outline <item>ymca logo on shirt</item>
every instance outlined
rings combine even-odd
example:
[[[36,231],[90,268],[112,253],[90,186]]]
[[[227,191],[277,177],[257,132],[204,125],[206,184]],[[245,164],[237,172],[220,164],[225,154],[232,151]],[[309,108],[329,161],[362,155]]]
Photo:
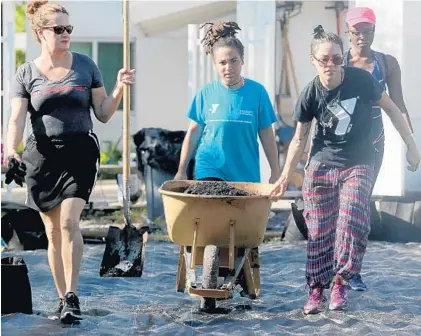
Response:
[[[333,106],[329,105],[328,106],[329,111],[334,114],[338,121],[334,129],[335,135],[342,136],[350,132],[353,125],[351,123],[351,118],[354,112],[357,101],[360,97],[353,97],[355,98],[348,99],[337,103]]]
[[[209,112],[212,114],[216,113],[217,109],[219,106],[219,104],[212,104],[212,108],[209,109]]]

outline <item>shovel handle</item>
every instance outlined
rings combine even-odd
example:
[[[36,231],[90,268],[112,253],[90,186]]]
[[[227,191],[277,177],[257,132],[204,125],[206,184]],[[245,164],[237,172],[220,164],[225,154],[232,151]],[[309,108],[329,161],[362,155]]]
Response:
[[[130,155],[130,141],[129,137],[130,117],[130,85],[125,84],[123,88],[123,180],[128,182],[129,178],[130,161],[129,163]],[[123,34],[124,34],[123,53],[124,62],[123,67],[126,69],[130,69],[130,48],[129,39],[128,0],[123,0],[123,21],[124,25]]]
[[[123,200],[124,216],[126,224],[130,225],[130,188],[129,184],[130,166],[130,94],[130,85],[125,84],[123,87]],[[123,65],[124,69],[130,69],[130,52],[129,29],[129,0],[123,0]]]

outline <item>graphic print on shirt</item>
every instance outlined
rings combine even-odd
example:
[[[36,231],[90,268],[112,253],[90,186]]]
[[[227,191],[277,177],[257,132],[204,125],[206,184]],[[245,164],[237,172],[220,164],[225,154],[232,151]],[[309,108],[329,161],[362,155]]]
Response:
[[[354,112],[357,101],[360,97],[355,97],[353,98],[347,99],[339,102],[333,105],[329,105],[327,107],[332,114],[334,114],[337,119],[337,123],[334,129],[334,133],[339,136],[343,136],[347,134],[351,131],[352,127],[353,126],[351,122],[352,116]]]
[[[254,120],[255,116],[254,112],[250,109],[246,109],[243,107],[244,101],[243,97],[234,96],[236,97],[230,97],[230,100],[223,100],[216,103],[212,103],[207,105],[205,111],[207,110],[207,112],[205,120],[207,124],[212,123],[228,123],[232,124],[235,123],[239,124],[252,125]]]
[[[209,112],[212,114],[216,113],[217,109],[218,108],[220,104],[212,104],[212,108],[209,109]]]

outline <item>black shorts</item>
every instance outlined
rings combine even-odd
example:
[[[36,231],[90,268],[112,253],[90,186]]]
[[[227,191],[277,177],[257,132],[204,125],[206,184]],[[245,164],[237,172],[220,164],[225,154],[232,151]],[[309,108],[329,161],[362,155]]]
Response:
[[[88,202],[91,193],[94,187],[99,169],[99,162],[100,154],[98,137],[91,131],[88,133],[80,133],[57,137],[36,136],[32,135],[28,138],[22,157],[23,160],[27,167],[27,171],[25,179],[27,186],[27,195],[26,204],[37,211],[48,212],[61,203],[64,199],[71,198],[80,198]]]

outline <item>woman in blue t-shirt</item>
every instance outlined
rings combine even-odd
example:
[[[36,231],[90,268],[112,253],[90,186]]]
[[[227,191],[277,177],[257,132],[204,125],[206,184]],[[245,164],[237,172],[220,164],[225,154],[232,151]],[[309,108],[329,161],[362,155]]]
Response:
[[[310,289],[308,300],[304,307],[304,313],[309,314],[318,313],[323,310],[326,299],[323,293],[330,285],[331,281],[335,277],[331,292],[329,308],[333,310],[341,310],[347,307],[348,281],[360,272],[370,229],[370,197],[374,176],[374,147],[370,134],[372,117],[371,110],[373,104],[377,104],[387,113],[395,127],[407,145],[407,153],[408,169],[415,171],[420,164],[420,155],[414,140],[406,124],[401,112],[370,73],[356,67],[343,67],[343,43],[339,36],[332,33],[325,33],[322,27],[318,26],[315,30],[311,48],[311,61],[319,74],[305,88],[298,99],[294,113],[294,119],[297,123],[296,132],[292,140],[284,168],[280,178],[276,183],[271,196],[278,200],[285,190],[305,147],[313,119],[318,120],[303,184],[304,215],[308,231],[306,277]]]
[[[202,42],[206,53],[212,56],[214,66],[219,78],[203,86],[196,94],[188,112],[190,123],[182,147],[178,172],[174,179],[187,180],[186,170],[190,161],[195,152],[195,180],[242,182],[260,182],[260,172],[258,136],[270,165],[271,171],[270,183],[274,183],[280,175],[277,146],[272,125],[277,120],[267,92],[261,84],[248,78],[244,78],[241,73],[244,62],[244,46],[235,36],[240,27],[234,22],[220,22],[208,25]],[[214,311],[216,303],[214,299],[201,299],[201,309],[205,311]],[[241,271],[236,281],[243,289],[240,295],[248,295],[244,275]]]
[[[244,47],[240,40],[235,36],[240,27],[234,22],[220,22],[208,25],[202,42],[206,53],[213,57],[213,63],[219,78],[203,86],[196,94],[188,112],[188,116],[191,121],[182,148],[178,172],[174,178],[180,180],[187,179],[186,172],[189,162],[195,152],[195,180],[220,180],[236,182],[260,182],[259,148],[257,137],[259,137],[271,168],[270,182],[274,183],[280,175],[280,170],[276,142],[272,124],[277,120],[267,92],[261,83],[242,77],[241,73],[244,62]]]

